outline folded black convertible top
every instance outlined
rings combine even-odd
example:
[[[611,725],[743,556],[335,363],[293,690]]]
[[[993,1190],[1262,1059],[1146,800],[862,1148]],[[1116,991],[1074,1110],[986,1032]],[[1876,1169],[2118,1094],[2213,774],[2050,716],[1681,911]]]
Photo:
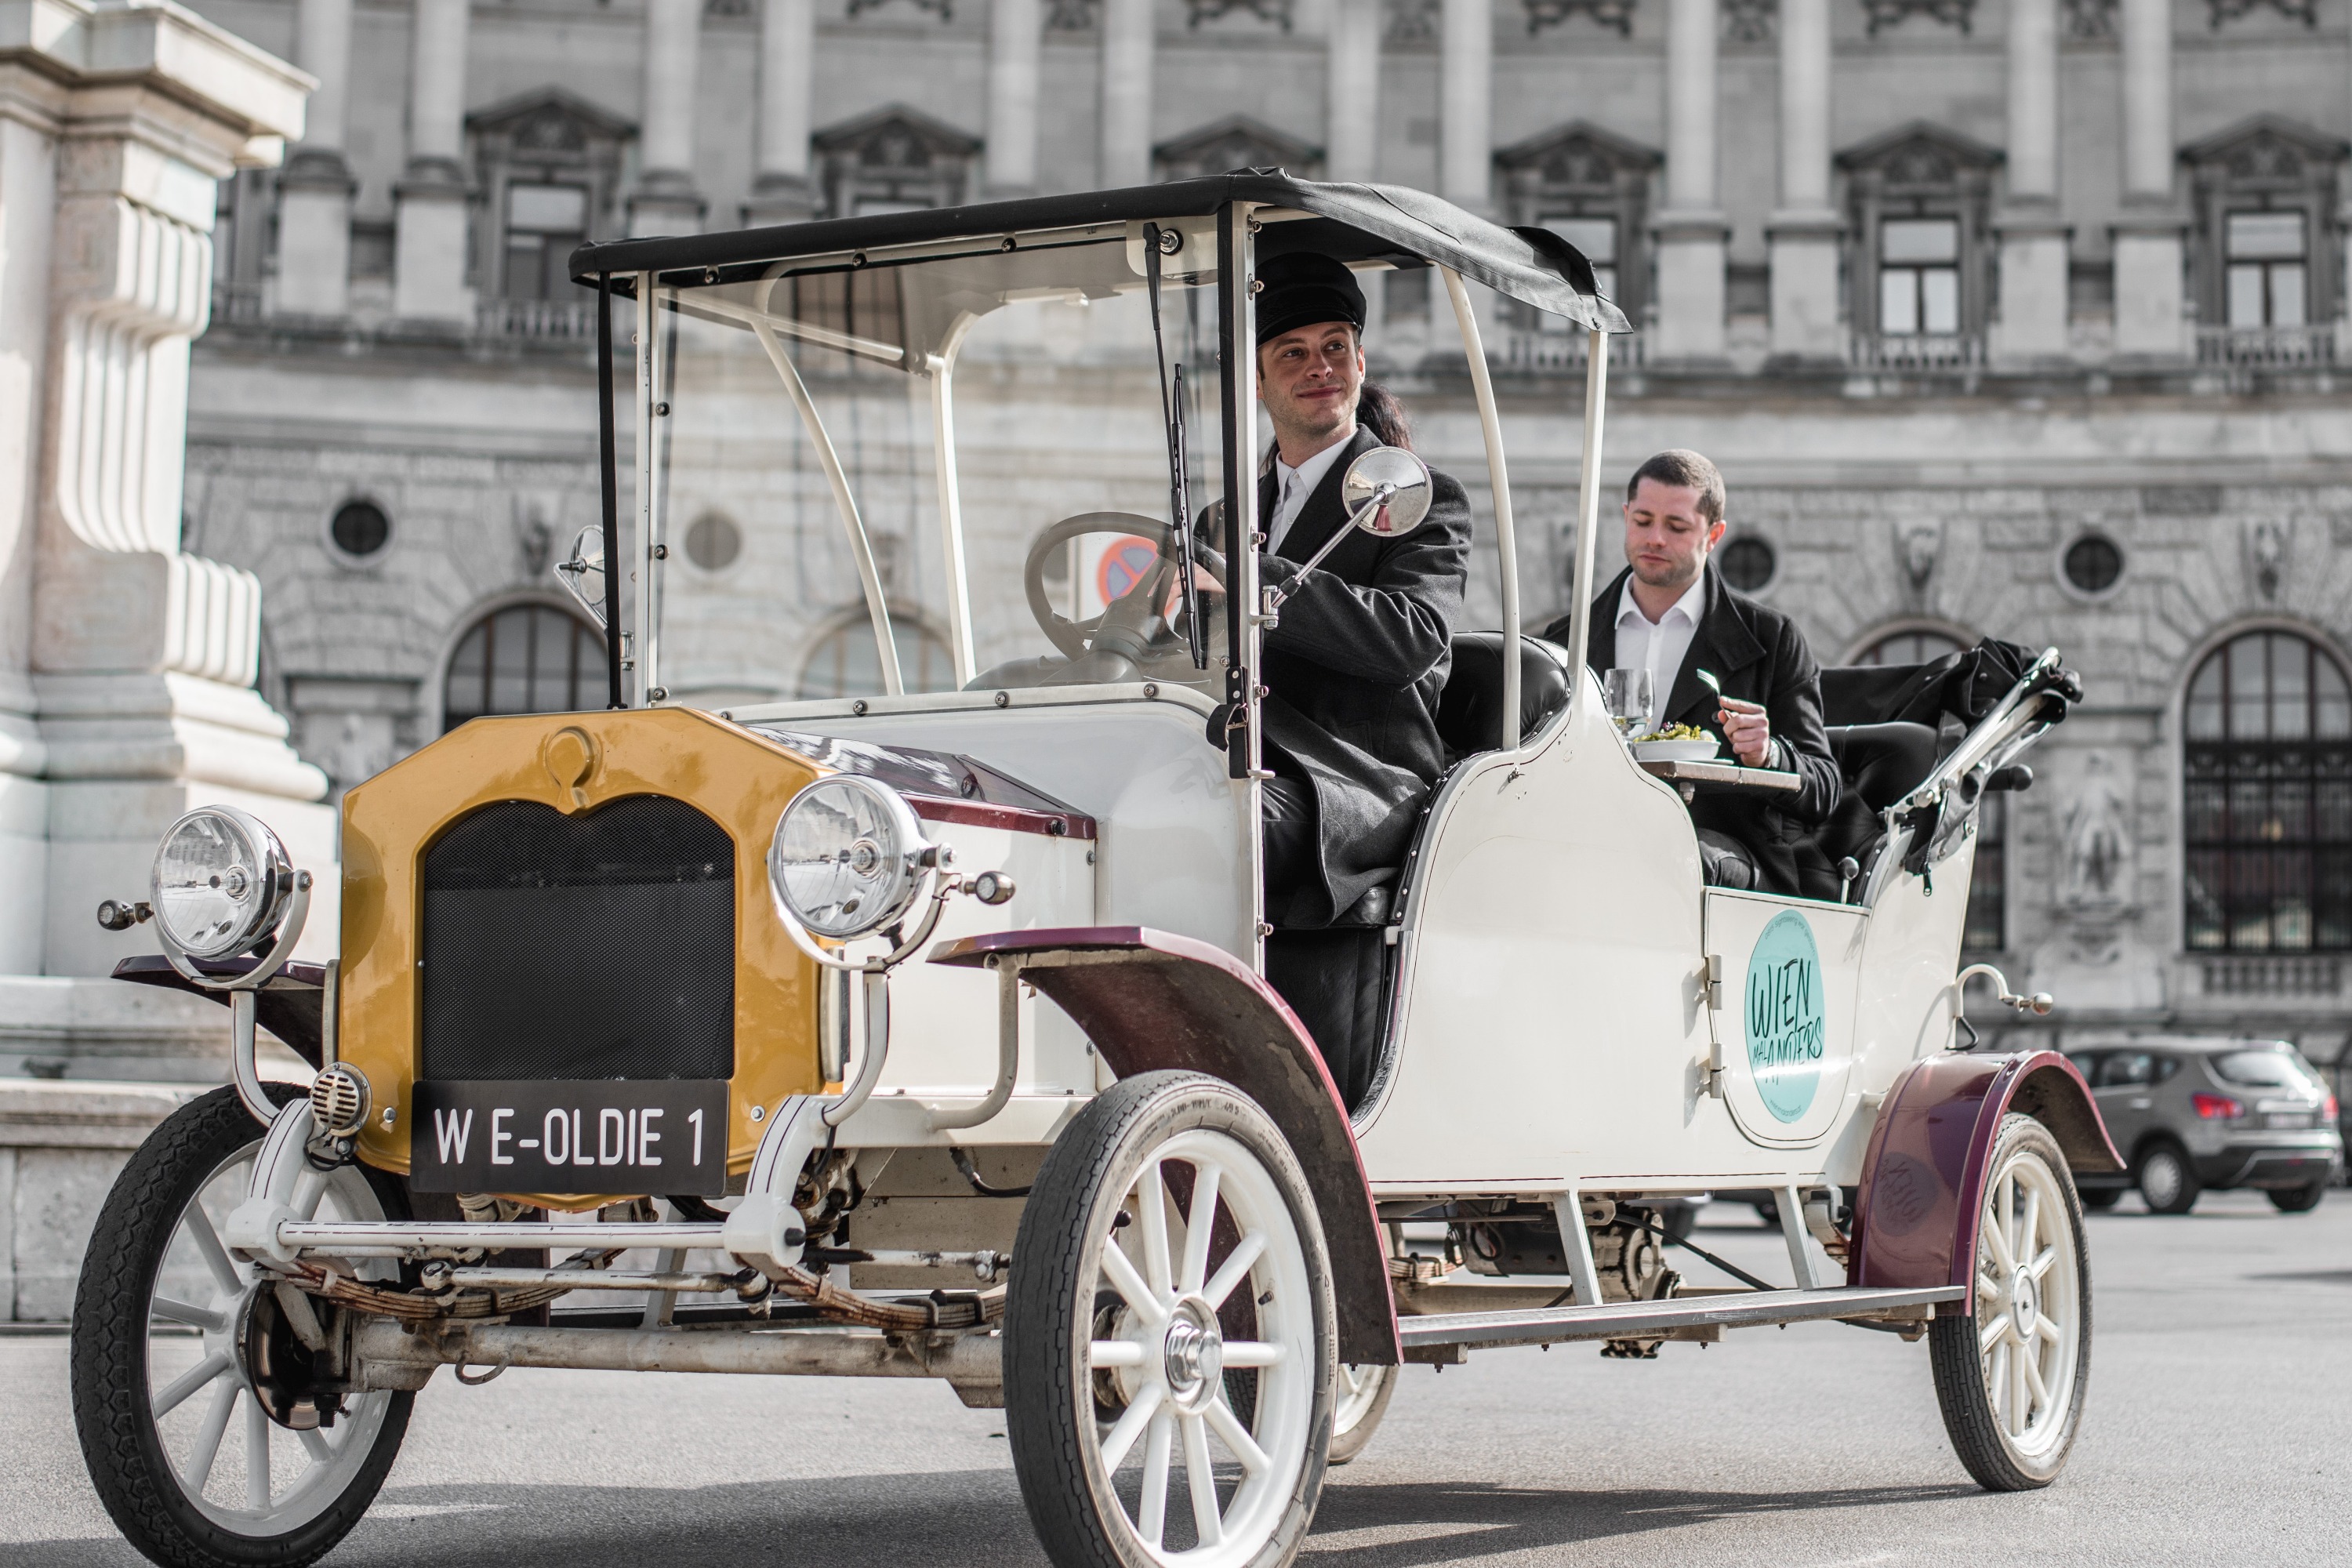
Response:
[[[569,258],[572,280],[592,287],[600,272],[613,274],[616,291],[634,288],[622,276],[652,270],[666,283],[688,284],[796,257],[1091,225],[1205,216],[1232,202],[1245,201],[1315,214],[1315,218],[1269,225],[1256,237],[1259,258],[1306,249],[1347,261],[1384,261],[1402,267],[1441,264],[1519,301],[1601,331],[1628,332],[1632,327],[1619,307],[1599,295],[1593,268],[1575,247],[1548,229],[1503,227],[1422,192],[1396,186],[1309,182],[1276,170],[1249,170],[1180,182],[688,237],[635,238],[583,245]]]

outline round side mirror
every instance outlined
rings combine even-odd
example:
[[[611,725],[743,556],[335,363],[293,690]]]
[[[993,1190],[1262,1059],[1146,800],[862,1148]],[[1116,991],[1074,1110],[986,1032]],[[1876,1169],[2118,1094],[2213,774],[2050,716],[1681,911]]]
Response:
[[[562,584],[584,608],[600,616],[606,593],[603,531],[601,526],[591,525],[583,529],[575,539],[570,557],[554,567]]]
[[[1414,454],[1402,448],[1382,446],[1365,452],[1352,462],[1343,477],[1342,500],[1359,531],[1380,537],[1395,538],[1412,532],[1426,520],[1433,494],[1429,467]],[[1388,492],[1384,504],[1367,506],[1381,497],[1383,491]]]

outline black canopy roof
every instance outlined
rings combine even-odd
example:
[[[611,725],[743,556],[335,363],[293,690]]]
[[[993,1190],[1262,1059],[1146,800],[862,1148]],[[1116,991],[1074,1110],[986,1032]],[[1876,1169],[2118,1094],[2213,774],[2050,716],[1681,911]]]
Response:
[[[1181,182],[688,237],[639,238],[583,245],[569,259],[573,280],[592,285],[598,274],[691,273],[665,282],[698,283],[711,274],[807,256],[1092,225],[1208,216],[1228,203],[1244,201],[1313,213],[1316,217],[1268,226],[1255,238],[1260,258],[1304,249],[1349,262],[1381,261],[1402,267],[1440,264],[1535,308],[1610,332],[1632,330],[1622,311],[1598,293],[1593,268],[1573,246],[1545,228],[1498,226],[1426,194],[1403,187],[1304,181],[1278,170],[1252,170]]]

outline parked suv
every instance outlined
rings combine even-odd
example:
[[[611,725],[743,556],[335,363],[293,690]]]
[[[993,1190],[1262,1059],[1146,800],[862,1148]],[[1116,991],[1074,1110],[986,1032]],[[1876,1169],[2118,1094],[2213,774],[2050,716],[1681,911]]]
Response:
[[[2117,1175],[2078,1174],[2082,1200],[2088,1208],[2108,1208],[2135,1184],[2153,1212],[2186,1214],[2204,1188],[2259,1187],[2282,1212],[2304,1212],[2316,1207],[2344,1163],[2344,1140],[2337,1124],[2337,1101],[2313,1067],[2287,1042],[2174,1036],[2078,1045],[2065,1053],[2090,1084],[2116,1149],[2128,1155],[2129,1172]]]

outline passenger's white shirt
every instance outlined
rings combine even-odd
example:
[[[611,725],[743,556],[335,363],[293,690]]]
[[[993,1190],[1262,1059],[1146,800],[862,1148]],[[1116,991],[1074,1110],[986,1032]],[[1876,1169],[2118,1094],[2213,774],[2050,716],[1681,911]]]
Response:
[[[1672,689],[1686,656],[1704,610],[1706,580],[1704,572],[1654,625],[1643,614],[1633,593],[1634,580],[1629,573],[1621,594],[1615,624],[1615,668],[1647,668],[1652,671],[1655,705],[1654,723],[1664,721]]]
[[[1351,443],[1346,438],[1332,443],[1295,468],[1281,460],[1277,452],[1275,467],[1277,481],[1277,500],[1268,534],[1267,552],[1276,551],[1308,499],[1319,486],[1330,468]]]

